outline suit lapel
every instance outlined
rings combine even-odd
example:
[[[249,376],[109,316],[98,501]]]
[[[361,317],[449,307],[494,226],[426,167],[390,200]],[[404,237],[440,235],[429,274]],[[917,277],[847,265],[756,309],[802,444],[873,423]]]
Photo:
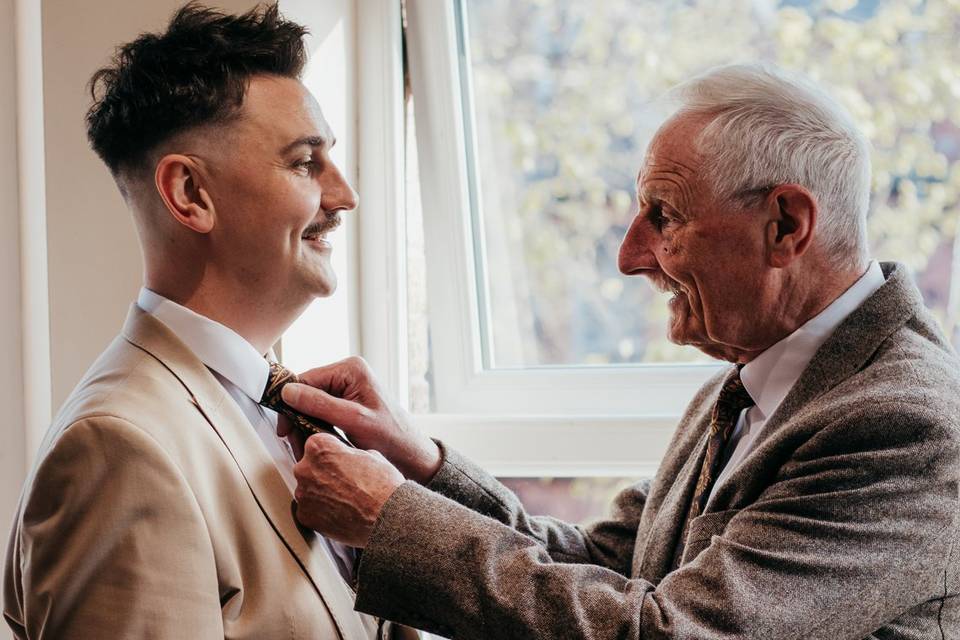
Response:
[[[706,416],[700,418],[694,428],[701,434],[680,470],[663,500],[652,524],[640,564],[640,575],[655,585],[672,570],[673,561],[678,542],[683,529],[706,452],[710,430],[704,427],[709,421],[709,411]]]
[[[920,292],[911,281],[904,266],[894,263],[881,263],[886,283],[845,319],[817,352],[780,406],[776,409],[755,439],[751,451],[717,490],[712,506],[723,510],[740,488],[746,486],[758,471],[770,472],[764,459],[765,451],[764,444],[773,441],[798,412],[863,368],[870,360],[884,341],[913,317],[926,313]]]
[[[152,355],[177,377],[191,395],[191,400],[216,432],[236,463],[258,505],[282,541],[309,578],[344,638],[373,638],[372,631],[363,627],[373,621],[362,620],[353,610],[354,596],[326,552],[312,547],[320,543],[314,535],[304,535],[293,518],[291,494],[247,418],[219,382],[185,345],[181,343],[167,327],[133,304],[123,330],[123,335],[128,341]]]

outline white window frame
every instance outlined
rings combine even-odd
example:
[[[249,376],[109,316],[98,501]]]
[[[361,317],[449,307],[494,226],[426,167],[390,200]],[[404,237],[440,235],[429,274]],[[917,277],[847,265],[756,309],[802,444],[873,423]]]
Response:
[[[465,153],[467,134],[461,104],[460,73],[470,65],[459,59],[456,1],[448,0],[407,0],[407,54],[414,97],[425,237],[435,413],[416,416],[420,427],[463,451],[496,474],[504,476],[624,476],[653,473],[661,459],[680,414],[698,388],[718,369],[718,365],[656,365],[485,370],[482,356],[477,283],[470,206],[471,193]],[[362,0],[358,5],[359,140],[360,350],[392,394],[405,404],[408,395],[406,282],[403,207],[403,99],[401,10],[399,1]]]

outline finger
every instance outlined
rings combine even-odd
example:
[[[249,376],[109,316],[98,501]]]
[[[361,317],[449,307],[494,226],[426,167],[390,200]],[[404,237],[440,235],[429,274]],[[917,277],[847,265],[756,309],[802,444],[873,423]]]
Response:
[[[364,374],[366,370],[366,363],[358,357],[350,357],[332,364],[315,368],[298,375],[301,381],[314,387],[322,389],[338,397],[342,397],[352,388],[364,382]]]
[[[291,421],[282,413],[277,413],[277,427],[276,432],[279,437],[286,437],[293,432],[295,428]]]
[[[373,449],[369,449],[364,451],[374,458],[385,463],[389,464],[393,466],[380,451]]]
[[[365,417],[366,410],[363,406],[348,400],[334,397],[322,390],[301,383],[289,383],[283,387],[281,394],[284,402],[297,411],[339,427],[349,435],[351,430],[359,426]]]
[[[278,437],[285,439],[295,460],[301,460],[303,453],[304,441],[306,437],[301,429],[295,426],[283,413],[278,414],[277,429],[277,433]]]
[[[333,452],[352,451],[352,448],[347,446],[342,440],[333,434],[323,433],[317,433],[309,436],[304,443],[304,451],[305,457],[316,458],[327,452]]]
[[[297,429],[287,437],[290,444],[295,460],[299,460],[303,458],[306,438],[306,436],[301,430]]]

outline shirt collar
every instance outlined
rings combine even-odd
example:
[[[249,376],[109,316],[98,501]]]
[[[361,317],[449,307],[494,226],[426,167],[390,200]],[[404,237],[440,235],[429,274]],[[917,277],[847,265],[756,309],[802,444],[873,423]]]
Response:
[[[267,361],[248,341],[228,327],[195,312],[144,287],[140,291],[137,302],[139,307],[162,322],[210,369],[229,381],[256,402],[260,401],[269,376],[269,366]]]
[[[741,378],[746,389],[765,419],[770,417],[787,395],[817,351],[843,320],[884,284],[885,279],[878,263],[872,260],[867,270],[856,282],[822,311],[792,333],[767,349],[744,366],[741,372]]]

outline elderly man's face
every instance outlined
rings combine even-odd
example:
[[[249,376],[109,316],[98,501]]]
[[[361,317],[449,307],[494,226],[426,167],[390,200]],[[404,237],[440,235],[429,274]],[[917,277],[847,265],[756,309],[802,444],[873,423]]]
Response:
[[[743,358],[758,347],[754,342],[755,325],[763,311],[756,307],[762,297],[754,294],[762,288],[765,269],[764,218],[743,210],[731,210],[720,205],[702,175],[704,170],[692,142],[706,123],[705,119],[682,116],[670,121],[660,130],[651,145],[638,179],[639,212],[623,239],[619,256],[619,269],[626,275],[646,275],[659,290],[671,291],[669,339],[677,344],[690,344],[713,356],[735,361]]]
[[[257,76],[250,81],[239,119],[227,125],[223,138],[213,143],[216,152],[210,155],[211,196],[217,208],[217,222],[211,234],[211,250],[218,254],[218,261],[253,294],[275,292],[296,301],[332,294],[337,282],[330,261],[332,247],[325,236],[340,223],[340,213],[355,208],[358,198],[328,155],[335,139],[315,99],[299,81],[283,77]]]

